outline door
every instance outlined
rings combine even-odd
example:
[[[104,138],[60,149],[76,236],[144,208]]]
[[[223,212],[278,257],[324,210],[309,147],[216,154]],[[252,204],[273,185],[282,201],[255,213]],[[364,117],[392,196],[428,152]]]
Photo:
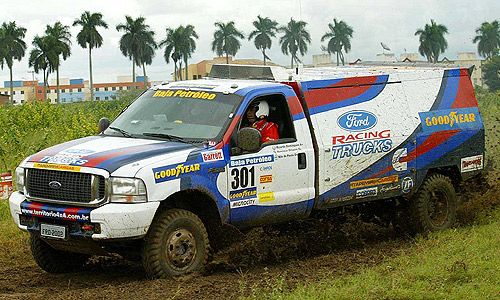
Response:
[[[228,178],[228,198],[230,202],[231,214],[231,223],[240,227],[245,227],[278,222],[297,218],[306,215],[312,204],[314,193],[314,159],[311,141],[307,128],[303,128],[305,122],[292,122],[286,99],[283,95],[276,94],[264,96],[271,109],[269,121],[276,123],[280,129],[280,139],[263,144],[260,150],[254,153],[236,154],[231,155],[227,174]]]

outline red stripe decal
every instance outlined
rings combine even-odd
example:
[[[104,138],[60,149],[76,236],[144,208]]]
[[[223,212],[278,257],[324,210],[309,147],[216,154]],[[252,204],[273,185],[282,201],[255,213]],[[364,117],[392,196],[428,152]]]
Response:
[[[477,100],[475,96],[473,88],[472,83],[469,77],[467,69],[461,69],[460,72],[459,84],[456,97],[451,107],[452,108],[458,108],[477,107],[478,105]]]
[[[331,87],[339,87],[337,88],[326,88],[310,90],[305,92],[305,98],[307,102],[309,108],[320,106],[335,102],[339,102],[348,99],[356,97],[364,93],[373,86],[371,85],[376,82],[378,77],[376,76],[367,76],[369,77],[348,78],[344,79],[339,82],[330,86]],[[343,86],[348,86],[344,88]]]

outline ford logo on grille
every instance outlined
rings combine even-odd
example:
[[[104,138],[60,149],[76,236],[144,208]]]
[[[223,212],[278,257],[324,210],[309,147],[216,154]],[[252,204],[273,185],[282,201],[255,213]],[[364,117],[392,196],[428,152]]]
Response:
[[[362,131],[370,129],[374,127],[377,123],[377,117],[373,113],[359,110],[360,111],[353,111],[347,112],[343,114],[338,118],[337,122],[340,127],[348,131]]]
[[[49,183],[49,187],[52,189],[58,190],[59,189],[62,187],[61,183],[57,181],[52,181]]]

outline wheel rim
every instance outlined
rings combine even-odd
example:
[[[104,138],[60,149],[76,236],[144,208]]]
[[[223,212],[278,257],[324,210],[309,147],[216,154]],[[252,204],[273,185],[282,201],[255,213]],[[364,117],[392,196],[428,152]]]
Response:
[[[168,237],[167,242],[166,253],[167,259],[171,266],[176,270],[181,271],[187,269],[192,263],[195,257],[196,253],[196,243],[195,239],[193,235],[189,230],[183,229],[177,229]]]
[[[442,191],[437,190],[430,193],[430,199],[428,203],[428,212],[432,225],[436,227],[440,227],[446,223],[448,219],[448,196]]]

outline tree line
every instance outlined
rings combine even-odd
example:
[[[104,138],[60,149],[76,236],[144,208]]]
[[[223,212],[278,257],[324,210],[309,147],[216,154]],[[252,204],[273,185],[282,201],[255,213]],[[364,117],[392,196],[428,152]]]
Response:
[[[182,68],[184,63],[184,79],[188,79],[188,61],[196,49],[196,41],[199,37],[193,25],[179,26],[175,28],[165,28],[165,39],[157,41],[155,32],[151,30],[144,17],[133,18],[125,15],[125,22],[119,24],[115,27],[118,32],[123,32],[119,44],[120,51],[132,62],[132,76],[135,83],[135,66],[142,67],[145,83],[147,79],[145,66],[151,65],[157,48],[164,48],[163,56],[167,64],[173,61],[175,80],[183,80]],[[282,53],[290,57],[290,68],[301,62],[299,55],[304,56],[311,42],[311,36],[307,28],[307,22],[291,18],[287,24],[282,26],[272,19],[259,16],[253,23],[254,29],[248,36],[248,40],[253,42],[255,46],[262,54],[264,65],[269,59],[265,51],[272,48],[273,40],[280,33],[279,42]],[[42,71],[44,86],[44,100],[47,96],[47,83],[49,74],[55,72],[57,84],[57,102],[59,102],[59,67],[71,54],[71,38],[70,27],[56,21],[54,25],[47,25],[44,35],[34,37],[32,44],[33,48],[29,54],[29,65],[37,74]],[[0,28],[0,67],[8,66],[10,75],[11,103],[13,99],[12,71],[14,60],[20,61],[25,55],[27,46],[24,40],[27,30],[13,22],[4,22]],[[108,28],[108,24],[103,19],[102,14],[85,11],[79,18],[74,20],[72,26],[81,27],[75,39],[80,47],[88,49],[91,99],[94,99],[92,67],[92,50],[102,46],[103,40],[99,30]],[[336,56],[336,65],[345,64],[344,53],[351,51],[351,41],[355,30],[345,22],[334,18],[332,23],[328,23],[328,30],[321,38],[321,42],[327,42],[320,49]],[[417,29],[414,35],[419,37],[419,53],[432,63],[438,62],[440,54],[444,53],[448,45],[445,36],[448,32],[447,27],[432,20],[422,29]],[[215,29],[211,46],[216,55],[226,57],[226,63],[229,63],[229,56],[235,56],[241,46],[241,41],[246,38],[245,34],[236,28],[234,21],[214,23]],[[498,55],[500,47],[500,30],[499,21],[485,22],[477,29],[472,43],[477,43],[478,53],[489,60]]]

